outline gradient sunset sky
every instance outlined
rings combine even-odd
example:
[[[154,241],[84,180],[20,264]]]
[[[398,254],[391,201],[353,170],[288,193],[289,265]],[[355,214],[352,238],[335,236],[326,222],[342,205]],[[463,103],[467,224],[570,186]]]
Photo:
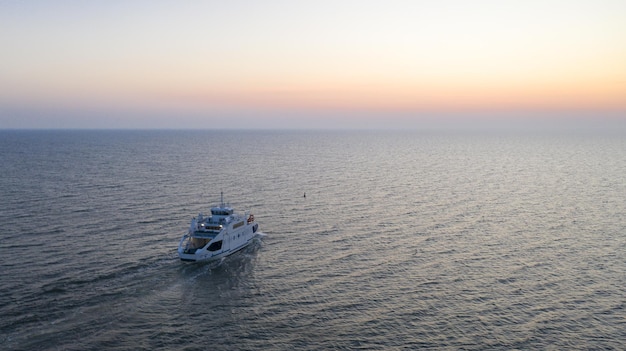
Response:
[[[626,125],[626,0],[465,1],[455,0],[431,1],[326,1],[22,1],[0,0],[0,128],[415,128],[446,125],[508,122],[568,124],[579,123]]]

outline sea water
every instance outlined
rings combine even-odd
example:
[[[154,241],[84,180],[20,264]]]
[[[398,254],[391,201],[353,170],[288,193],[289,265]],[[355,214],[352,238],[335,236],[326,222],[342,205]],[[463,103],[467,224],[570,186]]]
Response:
[[[597,133],[368,131],[0,131],[0,348],[4,350],[225,350],[364,349],[369,350],[458,349],[625,349],[626,336],[626,135]],[[218,203],[220,191],[235,209],[252,211],[262,232],[248,249],[217,262],[188,264],[178,260],[176,248],[192,217]]]

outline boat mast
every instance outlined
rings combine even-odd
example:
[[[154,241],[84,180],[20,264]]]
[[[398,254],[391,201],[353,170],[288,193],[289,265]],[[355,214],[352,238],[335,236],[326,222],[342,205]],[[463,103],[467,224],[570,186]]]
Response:
[[[225,207],[223,197],[223,190],[221,193],[221,207],[223,208]]]

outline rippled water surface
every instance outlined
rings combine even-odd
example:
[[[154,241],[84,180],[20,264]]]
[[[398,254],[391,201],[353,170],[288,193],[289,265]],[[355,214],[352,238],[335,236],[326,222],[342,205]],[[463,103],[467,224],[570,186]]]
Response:
[[[4,350],[84,350],[177,349],[181,350],[472,349],[625,349],[626,342],[626,135],[513,133],[225,131],[0,131],[0,236],[0,348]],[[262,233],[249,248],[218,263],[190,264],[177,260],[176,247],[191,218],[219,201],[220,190],[236,209],[253,211]]]

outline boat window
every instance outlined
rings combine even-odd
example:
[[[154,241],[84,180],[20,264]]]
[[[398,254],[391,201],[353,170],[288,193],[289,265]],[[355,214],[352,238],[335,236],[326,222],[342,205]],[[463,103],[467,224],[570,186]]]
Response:
[[[221,249],[222,245],[222,240],[215,242],[210,245],[209,244],[208,251],[216,251]]]
[[[233,210],[228,208],[228,209],[215,208],[211,210],[212,215],[214,215],[225,216],[232,215],[234,211]]]

